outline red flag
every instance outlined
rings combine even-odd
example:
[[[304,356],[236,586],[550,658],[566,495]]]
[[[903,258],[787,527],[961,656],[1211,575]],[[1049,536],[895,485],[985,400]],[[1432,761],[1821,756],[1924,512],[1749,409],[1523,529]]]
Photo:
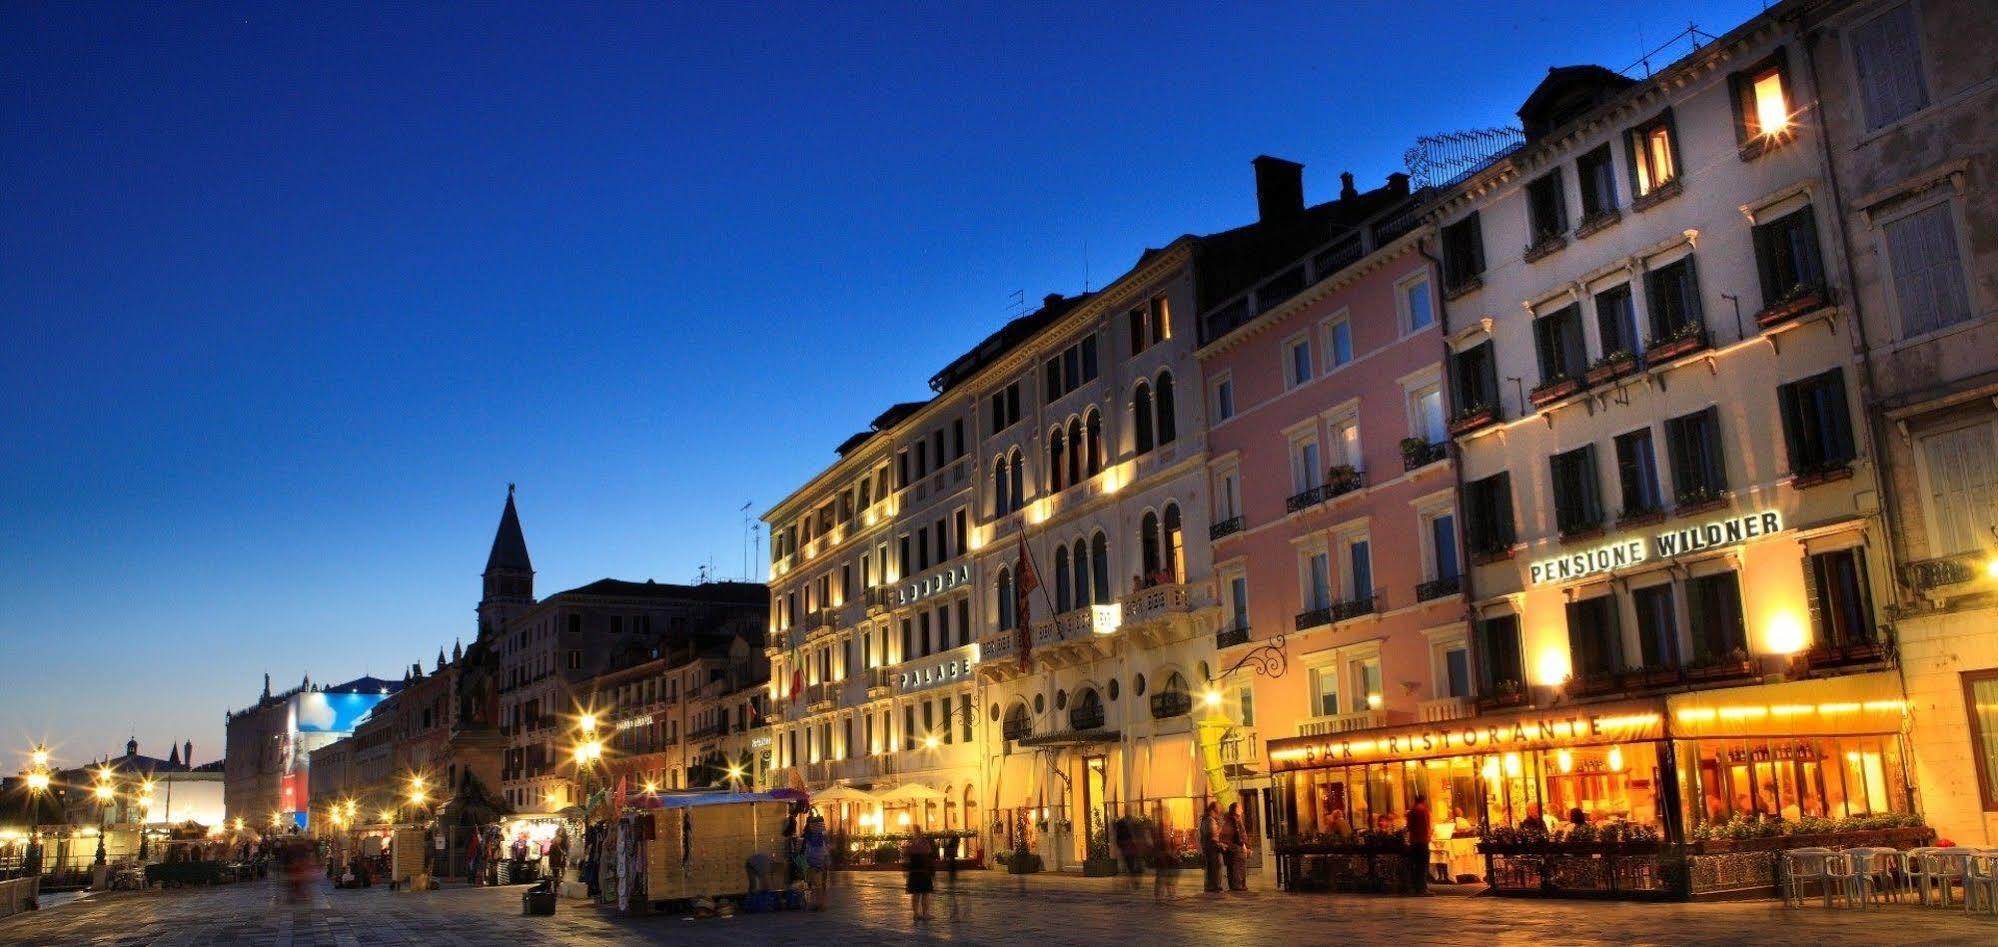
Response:
[[[1024,671],[1030,667],[1032,640],[1030,613],[1030,593],[1040,585],[1033,567],[1031,557],[1023,535],[1019,542],[1019,552],[1016,566],[1015,595],[1015,623],[1017,647],[1021,667]]]
[[[802,699],[805,685],[804,676],[801,669],[794,669],[790,698],[791,702],[795,703]]]

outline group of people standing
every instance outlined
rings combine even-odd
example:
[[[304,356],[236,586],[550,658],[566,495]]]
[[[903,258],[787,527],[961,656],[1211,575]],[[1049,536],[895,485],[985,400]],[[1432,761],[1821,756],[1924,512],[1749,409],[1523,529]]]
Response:
[[[1197,832],[1207,892],[1221,893],[1224,878],[1229,891],[1247,891],[1246,871],[1250,836],[1239,802],[1231,804],[1224,810],[1217,801],[1210,801],[1200,818]],[[1178,872],[1181,868],[1180,855],[1155,828],[1153,822],[1126,814],[1112,824],[1112,839],[1124,871],[1135,889],[1147,867],[1153,870],[1155,878],[1154,899],[1163,902],[1176,897]]]

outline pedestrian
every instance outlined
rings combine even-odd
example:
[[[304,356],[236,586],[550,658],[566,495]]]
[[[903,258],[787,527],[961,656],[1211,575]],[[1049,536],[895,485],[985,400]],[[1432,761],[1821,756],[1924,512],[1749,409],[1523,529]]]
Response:
[[[1137,848],[1135,820],[1127,813],[1118,818],[1113,824],[1113,833],[1114,841],[1126,873],[1131,876],[1133,885],[1137,884],[1137,879],[1143,872]]]
[[[943,837],[942,852],[947,879],[950,914],[953,920],[959,919],[961,915],[957,889],[957,877],[961,850],[964,840],[963,836],[952,834]]]
[[[1416,793],[1406,815],[1406,827],[1410,876],[1408,882],[1410,894],[1426,896],[1431,853],[1431,815],[1424,794]]]
[[[803,836],[803,842],[808,890],[808,907],[812,910],[823,910],[826,906],[830,857],[827,825],[819,810],[814,809],[807,818]]]
[[[1199,839],[1204,863],[1205,892],[1216,893],[1222,891],[1221,882],[1223,863],[1223,850],[1220,837],[1222,817],[1219,802],[1209,801],[1198,824]]]
[[[559,826],[549,842],[548,861],[550,876],[558,886],[564,881],[564,871],[570,847],[570,840],[565,826]]]
[[[1246,878],[1247,833],[1239,801],[1229,805],[1224,818],[1222,836],[1227,873],[1228,889],[1235,892],[1247,891]]]
[[[912,896],[912,916],[915,921],[929,921],[929,899],[934,889],[934,876],[937,851],[933,842],[921,829],[917,829],[904,846],[905,872],[905,890]]]
[[[515,837],[510,847],[509,883],[519,883],[526,880],[525,869],[529,850],[528,835],[523,829]]]
[[[1154,831],[1150,825],[1141,827],[1140,849],[1149,855],[1155,874],[1154,903],[1164,903],[1177,899],[1178,878],[1181,866],[1178,853],[1174,851],[1163,831]]]
[[[484,846],[478,828],[474,827],[466,847],[467,871],[466,871],[468,883],[474,885],[481,885],[483,878]]]

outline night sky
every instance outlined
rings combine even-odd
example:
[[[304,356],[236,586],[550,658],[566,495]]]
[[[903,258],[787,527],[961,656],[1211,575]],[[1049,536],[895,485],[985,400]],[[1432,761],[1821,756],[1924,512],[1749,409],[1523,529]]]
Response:
[[[1640,27],[1598,2],[1533,3],[1531,16],[1496,15],[1488,2],[927,5],[836,15],[827,5],[6,4],[0,13],[0,651],[0,769],[38,738],[65,760],[192,739],[203,762],[221,754],[223,711],[253,703],[266,670],[278,687],[400,673],[471,633],[486,548],[512,481],[544,595],[606,576],[688,582],[704,562],[723,578],[744,573],[743,504],[757,515],[834,458],[831,448],[894,401],[925,397],[927,377],[1017,311],[1013,300],[1103,285],[1151,245],[1248,222],[1255,208],[1249,159],[1262,152],[1304,162],[1309,200],[1335,197],[1340,169],[1377,186],[1418,134],[1504,124],[1550,64],[1627,65],[1691,21],[1719,34],[1762,8],[1757,0],[1660,0]]]

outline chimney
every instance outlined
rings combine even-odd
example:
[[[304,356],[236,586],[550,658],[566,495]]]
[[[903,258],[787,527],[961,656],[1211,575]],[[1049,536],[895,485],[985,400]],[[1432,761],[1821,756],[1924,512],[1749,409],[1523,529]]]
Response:
[[[1340,174],[1341,181],[1340,200],[1348,200],[1357,197],[1358,193],[1354,183],[1354,175],[1348,171]]]
[[[1261,155],[1252,160],[1256,182],[1256,192],[1260,221],[1265,223],[1300,215],[1304,208],[1304,198],[1302,178],[1303,165],[1267,155]]]
[[[1065,297],[1060,293],[1049,293],[1044,296],[1043,303],[1043,308],[1051,307],[1064,301]]]
[[[1406,173],[1394,172],[1387,176],[1388,187],[1397,194],[1406,195],[1409,191],[1409,177]]]
[[[191,740],[184,741],[184,748],[183,759],[186,765],[192,768],[192,747]]]

